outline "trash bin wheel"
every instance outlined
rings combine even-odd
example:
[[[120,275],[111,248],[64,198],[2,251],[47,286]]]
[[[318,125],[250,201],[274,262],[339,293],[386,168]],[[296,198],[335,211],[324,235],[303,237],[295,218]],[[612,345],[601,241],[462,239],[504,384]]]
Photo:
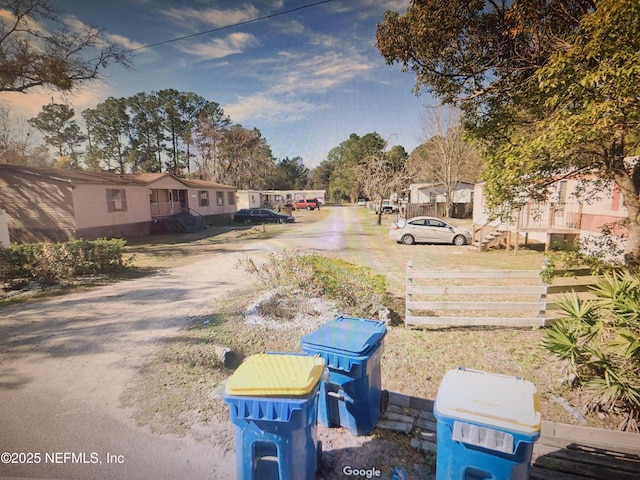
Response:
[[[322,454],[323,456],[322,449],[322,442],[320,441],[318,441],[317,448],[317,468],[318,470],[321,468],[322,464]]]
[[[380,406],[380,411],[381,413],[385,413],[388,407],[389,399],[389,393],[386,389],[381,391]]]

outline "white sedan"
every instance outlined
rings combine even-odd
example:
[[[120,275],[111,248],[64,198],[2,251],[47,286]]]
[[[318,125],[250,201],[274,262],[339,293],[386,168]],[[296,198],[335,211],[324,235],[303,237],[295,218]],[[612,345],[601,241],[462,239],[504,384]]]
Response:
[[[416,243],[435,243],[459,245],[471,244],[472,240],[472,235],[470,231],[464,228],[456,227],[438,218],[421,216],[412,218],[407,220],[402,219],[394,223],[392,228],[389,233],[389,237],[397,242],[409,245]]]

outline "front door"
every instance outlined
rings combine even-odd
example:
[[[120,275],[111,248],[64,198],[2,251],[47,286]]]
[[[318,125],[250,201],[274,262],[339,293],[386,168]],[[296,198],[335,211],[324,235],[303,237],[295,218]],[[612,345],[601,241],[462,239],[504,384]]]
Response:
[[[188,210],[189,206],[188,199],[187,190],[179,190],[178,192],[179,200],[180,204],[183,209]]]

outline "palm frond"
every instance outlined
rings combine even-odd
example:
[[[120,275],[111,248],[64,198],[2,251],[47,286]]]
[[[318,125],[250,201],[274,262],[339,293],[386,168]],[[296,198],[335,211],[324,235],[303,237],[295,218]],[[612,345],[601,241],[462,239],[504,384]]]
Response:
[[[597,323],[598,319],[598,311],[600,307],[598,303],[594,300],[584,300],[578,297],[576,293],[574,292],[570,295],[566,295],[555,304],[562,311],[571,319],[576,320],[581,324],[591,327]]]
[[[559,321],[547,330],[545,332],[541,345],[546,350],[557,357],[568,362],[576,375],[577,377],[577,369],[579,364],[586,360],[585,354],[580,343],[580,332],[572,325],[566,321]]]
[[[640,407],[640,385],[631,383],[627,381],[617,378],[606,377],[604,378],[595,378],[587,382],[587,387],[592,390],[597,397],[597,401],[605,410],[609,411],[618,406],[634,406],[634,408]]]
[[[622,356],[632,359],[636,361],[640,361],[640,339],[638,334],[627,328],[627,329],[617,331],[613,340],[609,342],[609,345],[613,351]]]

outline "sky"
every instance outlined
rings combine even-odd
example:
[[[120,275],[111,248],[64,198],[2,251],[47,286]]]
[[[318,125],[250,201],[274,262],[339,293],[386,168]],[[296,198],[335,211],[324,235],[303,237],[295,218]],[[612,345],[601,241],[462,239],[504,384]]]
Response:
[[[301,157],[307,167],[313,168],[326,158],[330,150],[349,138],[352,133],[362,135],[376,131],[391,146],[402,145],[408,153],[426,140],[421,125],[427,109],[434,101],[424,94],[418,97],[412,92],[416,78],[411,72],[402,72],[399,65],[387,65],[375,46],[376,24],[382,21],[387,10],[404,13],[410,0],[329,0],[319,4],[320,0],[106,0],[100,3],[81,0],[49,0],[70,27],[83,23],[99,27],[108,40],[131,52],[132,69],[112,65],[102,71],[103,81],[90,83],[74,94],[63,97],[58,93],[41,89],[24,94],[1,93],[0,102],[14,114],[31,119],[52,99],[58,103],[66,102],[75,109],[77,121],[81,121],[80,113],[111,97],[127,97],[140,93],[172,88],[182,92],[193,92],[219,105],[233,122],[248,128],[258,128],[266,139],[276,159]],[[157,43],[164,44],[146,48],[140,48]]]

